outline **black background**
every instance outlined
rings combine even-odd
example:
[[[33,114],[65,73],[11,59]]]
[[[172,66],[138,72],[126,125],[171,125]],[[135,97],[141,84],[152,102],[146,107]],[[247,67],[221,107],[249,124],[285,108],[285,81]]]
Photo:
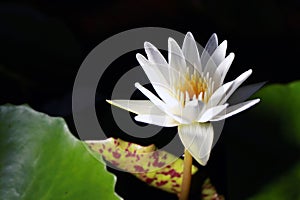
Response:
[[[275,1],[268,0],[240,1],[236,0],[222,1],[211,0],[165,1],[152,0],[138,1],[129,0],[119,1],[104,1],[38,0],[34,1],[0,1],[0,103],[22,104],[26,103],[37,110],[55,116],[61,116],[65,118],[72,131],[76,136],[76,131],[73,124],[71,110],[71,93],[76,74],[82,62],[89,52],[103,40],[117,33],[133,28],[150,26],[170,28],[185,33],[190,30],[199,44],[205,44],[212,33],[217,33],[220,41],[228,40],[228,52],[233,52],[237,55],[226,80],[230,80],[250,68],[254,71],[247,83],[253,83],[263,81],[270,83],[286,83],[300,78],[298,62],[300,39],[300,2],[295,0]],[[197,174],[193,181],[192,192],[194,199],[199,199],[199,190],[204,176],[210,176],[217,189],[229,199],[244,199],[257,192],[262,184],[272,178],[272,173],[263,178],[259,178],[248,181],[238,177],[247,174],[251,168],[238,168],[238,161],[232,161],[233,157],[226,153],[227,146],[234,142],[228,138],[233,138],[238,130],[246,129],[252,126],[246,121],[247,117],[229,119],[220,140],[214,149],[211,158],[207,167],[200,167],[201,174]],[[119,131],[113,124],[113,120],[110,115],[110,108],[104,100],[109,99],[115,80],[125,71],[138,64],[134,56],[136,52],[132,52],[121,57],[111,65],[106,77],[102,81],[96,96],[96,100],[100,115],[110,116],[101,123],[106,124],[106,129],[112,132],[112,136],[118,136]],[[111,170],[119,176],[116,188],[117,192],[126,199],[177,199],[175,196],[150,187],[127,174]],[[163,130],[169,133],[159,145],[171,139],[177,130]],[[157,141],[156,137],[143,141],[131,138],[135,142],[146,144]],[[236,174],[231,168],[237,169]],[[245,162],[243,166],[249,165]]]

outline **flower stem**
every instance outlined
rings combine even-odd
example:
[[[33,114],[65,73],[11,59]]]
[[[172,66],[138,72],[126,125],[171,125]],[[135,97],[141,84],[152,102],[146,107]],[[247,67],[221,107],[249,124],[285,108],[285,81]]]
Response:
[[[190,188],[191,183],[191,179],[192,163],[193,159],[191,155],[188,150],[185,150],[184,157],[183,175],[182,185],[181,187],[181,191],[180,195],[179,200],[188,200]]]

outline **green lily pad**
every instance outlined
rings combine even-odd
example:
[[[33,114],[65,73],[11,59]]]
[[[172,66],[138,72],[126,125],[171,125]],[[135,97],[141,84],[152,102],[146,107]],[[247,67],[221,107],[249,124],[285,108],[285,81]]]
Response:
[[[251,198],[249,199],[252,200],[267,200],[269,199],[274,200],[295,199],[300,199],[299,187],[298,183],[300,182],[300,161],[296,166],[292,167],[294,168],[285,173],[277,179],[266,186],[257,194]]]
[[[269,114],[269,116],[276,116],[279,129],[280,135],[285,143],[289,144],[292,154],[296,155],[300,153],[300,85],[300,81],[296,81],[288,84],[277,84],[271,85],[258,92],[257,96],[261,97],[264,103],[264,106],[258,107],[260,110],[260,112],[265,112]],[[300,194],[298,188],[298,184],[296,184],[300,182],[300,164],[299,160],[296,162],[280,175],[264,186],[259,193],[250,198],[254,200],[269,199],[277,200],[286,199],[300,199]],[[292,152],[292,148],[294,149]]]
[[[299,162],[300,148],[300,81],[296,81],[288,84],[271,84],[266,86],[256,93],[254,98],[260,98],[261,102],[246,114],[233,120],[228,140],[229,160],[229,188],[231,199],[251,199],[255,200],[266,199],[278,200],[283,199],[300,199],[300,195],[298,183],[300,182],[300,162]]]
[[[300,81],[296,81],[289,84],[274,84],[264,88],[256,94],[263,100],[262,105],[258,105],[260,109],[265,111],[280,118],[281,128],[281,132],[285,138],[289,139],[289,142],[293,143],[299,146],[300,144],[300,85]]]
[[[1,179],[0,184],[0,199],[5,199],[9,200],[18,199],[26,200],[41,199],[45,200],[52,199],[87,199],[91,200],[96,199],[121,199],[114,191],[115,180],[115,176],[108,172],[100,156],[96,157],[92,155],[87,149],[84,143],[76,139],[69,131],[64,120],[60,118],[54,118],[37,112],[26,106],[17,106],[7,105],[0,107],[0,175]]]

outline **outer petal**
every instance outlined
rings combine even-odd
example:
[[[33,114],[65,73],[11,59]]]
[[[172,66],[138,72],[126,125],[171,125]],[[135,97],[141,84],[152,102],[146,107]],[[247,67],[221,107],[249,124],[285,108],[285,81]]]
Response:
[[[234,53],[230,53],[219,65],[217,69],[213,78],[213,81],[214,79],[216,85],[219,86],[223,84],[225,77],[234,59]],[[220,78],[219,80],[218,82],[218,78]]]
[[[149,114],[162,115],[165,113],[162,111],[150,101],[148,100],[105,100],[109,103],[113,105],[126,110],[133,113],[141,115]]]
[[[192,33],[188,32],[185,37],[184,40],[182,48],[183,54],[186,60],[187,67],[188,66],[194,66],[200,74],[202,71],[202,70],[199,53],[198,50],[197,45],[193,36]]]
[[[232,105],[240,103],[246,100],[253,94],[256,92],[267,83],[265,82],[259,82],[254,84],[243,86],[237,89],[231,96],[228,100],[227,102]]]
[[[206,110],[202,115],[201,113],[201,115],[197,121],[202,123],[210,121],[211,119],[218,115],[223,111],[225,110],[228,105],[229,104],[226,104],[222,105],[216,106]]]
[[[202,165],[206,165],[207,162],[209,158],[210,153],[212,146],[213,138],[214,134],[213,127],[211,123],[192,123],[194,124],[186,125],[182,125],[178,127],[178,130],[180,138],[182,142],[185,147],[198,162]]]
[[[169,68],[170,66],[169,70],[170,76],[169,74],[170,80],[170,84],[173,85],[178,80],[181,73],[186,71],[186,64],[185,59],[183,53],[181,49],[173,38],[169,38],[168,43],[168,50]]]
[[[148,60],[147,60],[144,58],[141,59],[142,63],[141,63],[139,59],[138,60],[140,63],[141,64],[146,62],[147,65],[151,64],[151,67],[155,68],[158,72],[159,70],[163,76],[166,80],[168,83],[169,79],[169,67],[167,62],[163,56],[160,52],[155,46],[148,42],[145,42],[144,45],[145,50],[148,58]],[[136,54],[140,56],[142,55],[138,54]]]
[[[162,110],[166,109],[166,104],[157,97],[151,92],[147,89],[138,83],[135,83],[135,87],[141,91],[147,98],[159,108]]]
[[[205,67],[210,57],[218,46],[218,39],[216,34],[213,34],[208,41],[202,53],[200,59],[201,57],[201,64],[203,68],[204,71],[205,69]]]
[[[216,90],[210,98],[207,104],[208,107],[212,107],[216,105],[219,105],[224,104],[237,88],[251,75],[252,71],[253,70],[248,70],[242,74],[234,80],[223,85]]]
[[[231,106],[226,110],[226,114],[224,115],[218,116],[210,120],[211,121],[219,121],[227,118],[234,115],[247,109],[256,104],[261,100],[259,99],[254,99],[256,100],[252,100],[245,102],[232,106]]]
[[[212,55],[211,56],[212,60],[217,66],[225,59],[227,47],[227,40],[224,40],[216,49]]]
[[[166,127],[172,127],[177,126],[180,124],[172,118],[167,115],[137,115],[135,118],[136,121],[142,122],[159,126]]]
[[[226,92],[227,94],[230,89],[231,89],[234,82],[235,81],[230,81],[232,82],[229,82],[225,84],[220,87],[213,93],[208,102],[206,106],[209,108],[213,107],[220,104],[220,101],[225,98]]]
[[[150,62],[142,55],[138,53],[137,55],[136,53],[136,57],[139,63],[142,67],[148,77],[150,81],[161,83],[166,85],[167,86],[169,85],[168,80],[167,80],[169,75],[161,72],[166,72],[168,69],[168,65],[161,65],[151,62]],[[161,69],[165,67],[166,69],[163,70]],[[160,66],[160,68],[157,67]]]
[[[181,123],[181,124],[185,124],[189,122],[184,119],[180,117],[182,116],[177,116],[172,113],[168,106],[152,93],[148,90],[138,83],[136,83],[135,86],[138,89],[152,102],[161,110],[165,113],[171,117],[175,120]]]
[[[251,69],[247,71],[242,74],[233,81],[233,85],[232,86],[228,91],[226,94],[226,95],[220,102],[220,104],[224,104],[237,88],[252,74],[252,70]]]
[[[186,69],[186,65],[185,58],[181,49],[177,43],[173,38],[169,38],[168,43],[168,57],[170,66],[175,68],[176,69],[180,70],[181,69],[185,70]]]
[[[225,58],[227,46],[227,41],[225,40],[217,47],[209,59],[205,67],[204,74],[205,74],[209,73],[212,77],[214,75],[216,70],[219,65]]]
[[[137,54],[136,57],[138,61],[142,67],[147,76],[158,95],[161,97],[164,102],[172,105],[176,105],[178,102],[177,100],[172,93],[170,87],[169,82],[166,78],[161,72],[161,70],[165,70],[165,71],[169,70],[167,65],[165,66],[161,65],[159,66],[165,69],[158,69],[158,65],[148,62],[148,61],[145,57],[140,54]]]
[[[165,59],[158,49],[155,46],[148,42],[145,42],[144,45],[145,50],[148,58],[150,62],[158,64],[167,65],[168,65],[167,61]]]

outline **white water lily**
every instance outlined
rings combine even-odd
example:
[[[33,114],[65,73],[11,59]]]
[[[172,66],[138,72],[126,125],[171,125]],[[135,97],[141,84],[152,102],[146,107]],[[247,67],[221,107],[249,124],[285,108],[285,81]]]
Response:
[[[200,56],[197,46],[192,34],[189,31],[185,36],[182,48],[181,49],[174,39],[169,38],[168,43],[168,63],[157,48],[147,41],[144,45],[148,60],[141,54],[136,55],[138,61],[149,79],[159,98],[140,84],[136,82],[135,87],[141,91],[149,100],[112,100],[108,102],[123,109],[127,110],[136,114],[135,120],[164,127],[171,127],[178,126],[178,132],[181,140],[184,146],[201,165],[206,165],[209,157],[212,146],[214,134],[214,130],[211,122],[223,120],[248,108],[259,102],[259,98],[234,105],[228,105],[227,100],[233,93],[251,74],[253,70],[248,70],[232,81],[223,84],[225,77],[234,58],[234,54],[230,53],[226,58],[227,41],[223,41],[219,46],[216,34],[212,35]]]

